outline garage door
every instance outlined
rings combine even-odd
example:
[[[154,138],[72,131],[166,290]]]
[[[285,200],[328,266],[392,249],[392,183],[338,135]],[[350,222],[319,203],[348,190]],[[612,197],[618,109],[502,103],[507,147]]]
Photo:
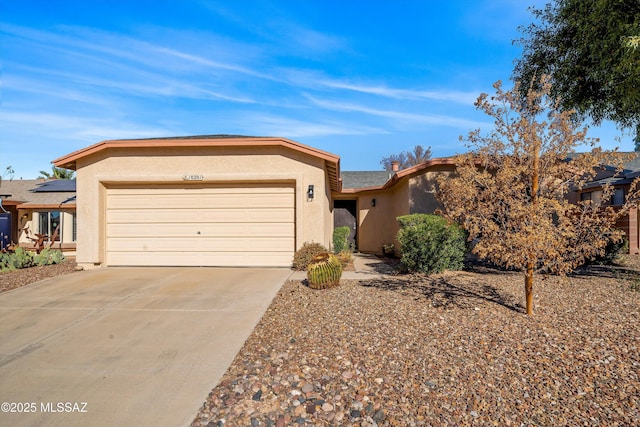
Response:
[[[194,187],[196,186],[143,186],[107,189],[106,204],[106,264],[112,266],[291,266],[295,244],[295,215],[294,192],[293,186],[252,185]]]

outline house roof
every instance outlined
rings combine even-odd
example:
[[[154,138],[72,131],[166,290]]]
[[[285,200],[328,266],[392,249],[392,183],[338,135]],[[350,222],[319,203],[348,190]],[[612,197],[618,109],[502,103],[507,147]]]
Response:
[[[384,171],[380,172],[346,172],[357,177],[360,173],[364,174],[362,180],[358,182],[357,179],[353,181],[353,187],[348,187],[343,181],[343,192],[348,193],[356,193],[366,191],[384,190],[392,187],[405,179],[418,175],[431,168],[445,166],[454,166],[455,162],[453,158],[449,157],[447,158],[437,158],[431,159],[414,166],[393,173]],[[357,184],[365,182],[366,174],[371,174],[372,179],[371,182],[378,180],[374,185],[366,186],[357,186]],[[385,173],[388,179],[382,180],[383,176]]]
[[[185,147],[240,147],[263,146],[276,146],[283,147],[313,156],[324,160],[332,191],[340,191],[340,160],[339,156],[281,137],[260,137],[229,135],[201,135],[195,136],[137,139],[111,140],[103,141],[61,157],[53,161],[55,166],[67,169],[76,170],[76,164],[78,160],[102,151],[114,148]]]
[[[610,164],[606,164],[602,165],[604,172],[599,178],[586,184],[583,189],[587,190],[603,186],[607,184],[617,186],[630,185],[636,178],[640,177],[640,153],[632,152],[621,153],[622,154],[629,155],[633,158],[621,165],[622,169],[618,174],[617,171],[617,164],[615,164],[615,158],[612,159]],[[581,153],[574,153],[569,156],[570,160]]]
[[[52,179],[40,183],[34,188],[29,191],[37,193],[48,192],[76,192],[76,179]]]
[[[393,172],[385,171],[342,171],[341,174],[343,189],[350,189],[361,188],[376,187],[384,185],[389,180],[393,174]]]
[[[2,203],[6,206],[13,205],[20,209],[52,209],[64,207],[69,208],[75,207],[75,180],[52,180],[48,181],[40,180],[0,180],[0,195],[2,195]],[[55,182],[68,181],[63,183],[57,183]]]
[[[632,160],[624,164],[625,171],[626,170],[628,170],[634,172],[640,172],[640,153],[636,153],[636,157]]]

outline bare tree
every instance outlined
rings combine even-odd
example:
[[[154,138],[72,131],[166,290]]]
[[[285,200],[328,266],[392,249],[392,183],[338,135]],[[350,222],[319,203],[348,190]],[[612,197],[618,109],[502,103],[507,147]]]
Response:
[[[420,145],[416,145],[413,149],[413,151],[404,151],[398,154],[393,154],[383,158],[380,163],[386,171],[392,171],[392,162],[398,162],[399,168],[404,169],[421,163],[431,158],[431,147],[425,148]]]
[[[502,266],[520,270],[524,273],[526,309],[528,315],[533,314],[532,291],[535,273],[543,272],[566,274],[585,262],[586,258],[601,254],[609,240],[619,241],[623,235],[622,231],[614,228],[615,220],[627,212],[633,198],[638,198],[638,179],[634,184],[625,205],[618,209],[606,204],[614,192],[610,185],[604,185],[601,204],[585,201],[575,204],[569,203],[566,196],[570,191],[582,188],[595,177],[603,164],[610,164],[615,157],[621,164],[625,159],[618,153],[606,152],[594,147],[597,141],[586,137],[586,129],[576,129],[570,111],[562,111],[550,97],[549,79],[543,78],[538,90],[530,89],[525,101],[518,95],[520,88],[504,92],[499,81],[494,85],[496,96],[481,95],[475,105],[495,120],[495,128],[486,136],[482,136],[479,129],[470,133],[467,139],[472,152],[456,157],[456,175],[441,179],[438,197],[443,205],[443,214],[468,230],[474,254]],[[575,154],[575,148],[585,143],[592,146],[591,153]]]

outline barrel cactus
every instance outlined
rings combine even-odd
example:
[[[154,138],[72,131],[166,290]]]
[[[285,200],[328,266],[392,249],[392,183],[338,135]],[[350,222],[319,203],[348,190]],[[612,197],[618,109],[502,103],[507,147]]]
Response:
[[[313,258],[307,269],[307,278],[309,286],[313,289],[325,289],[337,286],[339,285],[342,272],[342,265],[335,255],[327,253],[322,253]]]

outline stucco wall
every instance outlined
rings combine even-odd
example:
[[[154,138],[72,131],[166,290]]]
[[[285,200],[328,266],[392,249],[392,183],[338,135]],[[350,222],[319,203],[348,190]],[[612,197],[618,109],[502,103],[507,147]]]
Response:
[[[398,184],[391,189],[383,191],[374,191],[358,194],[358,202],[359,218],[358,245],[360,252],[381,253],[383,244],[394,243],[398,247],[396,236],[399,228],[396,217],[409,213],[409,191],[408,182],[406,181]],[[376,201],[375,206],[371,206],[374,197]]]
[[[330,218],[331,194],[327,187],[324,166],[324,160],[283,147],[194,147],[186,148],[172,147],[163,149],[149,148],[111,149],[77,160],[77,262],[85,268],[102,264],[104,260],[104,222],[106,187],[112,184],[141,183],[182,183],[184,175],[202,175],[200,184],[215,183],[267,182],[274,181],[295,183],[296,227],[296,248],[301,247],[304,241],[315,241],[326,245],[330,243],[332,219]],[[308,201],[306,194],[309,184],[315,187],[315,198]]]
[[[442,207],[436,198],[437,184],[437,178],[443,174],[448,175],[454,172],[449,168],[441,167],[410,178],[409,181],[409,201],[410,199],[409,213],[434,213],[437,209]]]
[[[454,166],[446,165],[440,165],[410,177],[406,177],[401,180],[390,189],[357,193],[359,216],[359,250],[363,252],[381,253],[383,244],[393,243],[396,248],[396,253],[399,254],[399,244],[396,238],[399,228],[396,217],[414,213],[434,213],[440,206],[436,199],[436,181],[438,176],[452,173]],[[375,208],[371,203],[375,197]]]

